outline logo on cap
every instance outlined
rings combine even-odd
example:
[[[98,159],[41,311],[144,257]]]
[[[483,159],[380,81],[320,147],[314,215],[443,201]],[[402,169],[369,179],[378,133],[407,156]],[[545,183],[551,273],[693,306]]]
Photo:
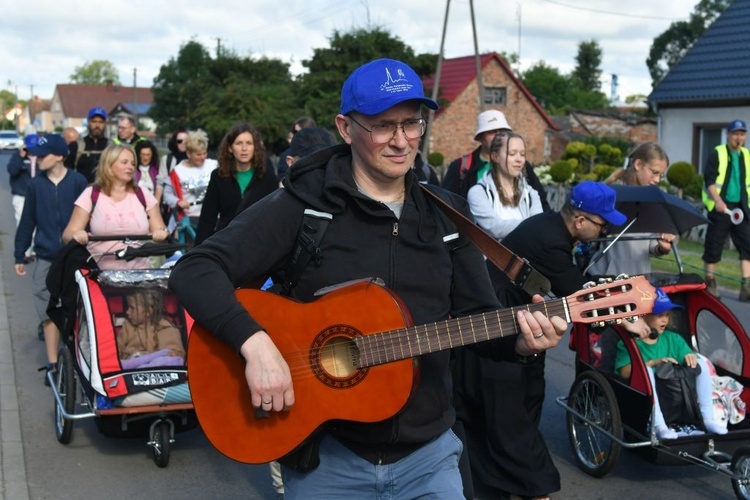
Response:
[[[380,87],[381,90],[394,93],[408,91],[414,86],[409,83],[402,69],[400,67],[397,71],[398,79],[393,79],[389,69],[385,66],[386,80]]]

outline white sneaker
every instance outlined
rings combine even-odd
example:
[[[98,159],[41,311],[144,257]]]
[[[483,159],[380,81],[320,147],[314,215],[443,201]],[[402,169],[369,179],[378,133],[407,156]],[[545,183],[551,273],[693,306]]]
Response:
[[[658,438],[663,440],[672,439],[677,439],[679,434],[675,431],[667,427],[662,427],[660,426],[656,428],[656,434]]]
[[[708,433],[714,434],[725,435],[728,431],[726,427],[724,427],[717,423],[712,421],[704,422],[704,424]]]

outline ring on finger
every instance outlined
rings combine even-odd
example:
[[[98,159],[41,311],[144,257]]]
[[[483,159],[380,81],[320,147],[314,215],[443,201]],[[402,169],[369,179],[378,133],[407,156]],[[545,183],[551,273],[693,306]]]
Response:
[[[272,404],[272,401],[262,401],[262,404]]]
[[[544,333],[542,332],[541,332],[537,335],[533,335],[534,338],[537,339],[544,337]]]

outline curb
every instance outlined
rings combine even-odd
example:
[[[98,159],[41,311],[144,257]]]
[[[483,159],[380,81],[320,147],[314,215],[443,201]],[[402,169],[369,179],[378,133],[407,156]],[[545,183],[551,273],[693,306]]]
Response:
[[[4,284],[0,272],[0,442],[0,498],[7,500],[29,500],[29,492],[26,475],[25,459],[21,432],[20,413],[16,384],[13,354]]]

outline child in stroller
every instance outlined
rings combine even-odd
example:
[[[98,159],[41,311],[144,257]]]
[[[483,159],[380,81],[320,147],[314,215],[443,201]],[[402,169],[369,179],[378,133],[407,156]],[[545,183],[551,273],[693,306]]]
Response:
[[[117,345],[122,367],[126,369],[165,366],[179,366],[184,365],[185,351],[179,330],[163,317],[163,299],[161,293],[154,289],[138,289],[127,297],[126,319],[121,330],[117,336]]]
[[[656,390],[656,379],[654,372],[662,363],[683,364],[691,368],[701,367],[696,379],[697,400],[704,426],[709,433],[718,434],[726,434],[728,429],[714,420],[713,387],[711,376],[716,372],[708,359],[693,352],[685,340],[677,333],[666,329],[670,319],[670,310],[683,307],[673,303],[662,289],[657,288],[655,301],[652,312],[644,316],[644,320],[654,333],[647,338],[635,340],[646,367],[654,392],[654,426],[658,439],[676,439],[681,435],[668,426],[664,417]],[[621,340],[616,347],[615,370],[620,376],[627,379],[631,376],[632,362],[625,346]]]

